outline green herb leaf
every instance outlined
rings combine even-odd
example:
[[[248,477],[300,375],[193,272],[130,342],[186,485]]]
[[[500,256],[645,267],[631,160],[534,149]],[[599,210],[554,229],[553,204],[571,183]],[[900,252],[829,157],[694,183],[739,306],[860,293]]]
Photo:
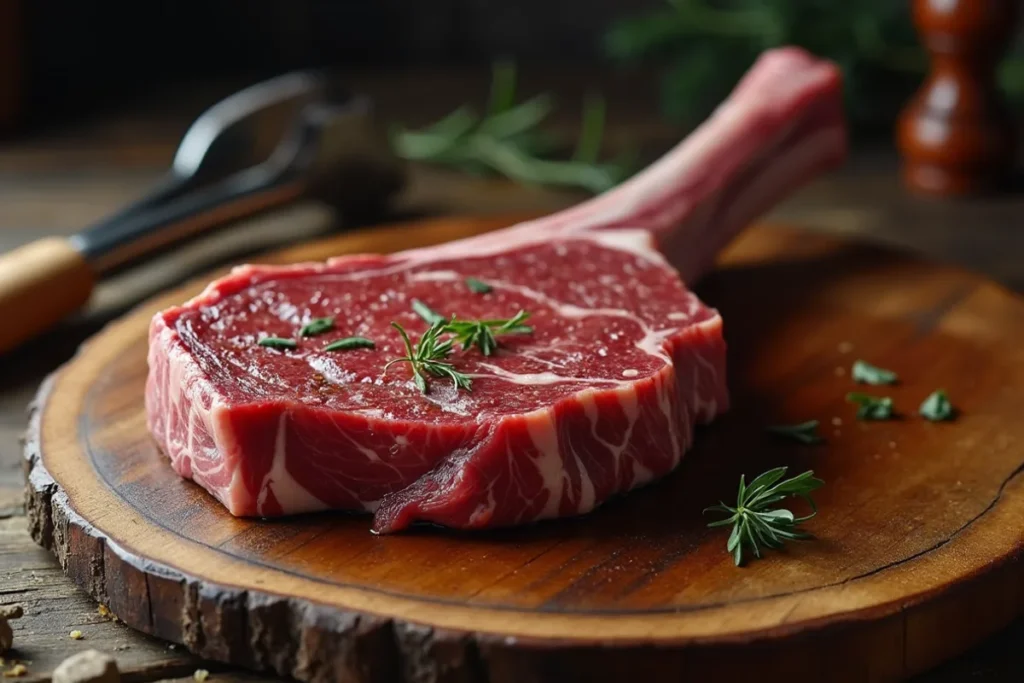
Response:
[[[476,345],[485,356],[490,356],[496,351],[498,343],[494,335],[511,334],[532,334],[533,328],[527,325],[521,324],[530,316],[527,312],[520,310],[513,318],[475,321],[460,321],[454,317],[444,326],[444,331],[454,334],[457,341],[464,351]]]
[[[893,400],[889,397],[881,397],[855,392],[851,392],[846,396],[847,401],[858,405],[857,418],[863,420],[887,420],[892,418],[893,414]]]
[[[802,423],[790,425],[780,425],[770,426],[766,428],[768,432],[778,435],[787,437],[805,444],[814,444],[819,443],[823,440],[818,433],[819,422],[816,420],[811,420]]]
[[[412,370],[414,382],[421,392],[425,394],[429,393],[428,374],[438,377],[450,379],[457,390],[464,389],[471,392],[471,378],[455,370],[451,363],[446,361],[453,349],[454,340],[441,338],[447,321],[442,318],[431,325],[414,345],[408,334],[401,324],[394,322],[390,323],[401,335],[406,351],[406,355],[389,361],[384,367],[384,375],[395,363],[408,363]]]
[[[256,343],[260,346],[277,349],[279,350],[294,349],[298,346],[296,340],[269,336],[261,339]]]
[[[413,299],[411,303],[413,310],[426,322],[431,325],[440,322],[446,321],[445,317],[434,311],[427,305],[418,299],[417,299]]]
[[[312,320],[309,323],[302,327],[299,333],[301,337],[310,337],[319,335],[334,329],[334,317],[326,317]]]
[[[889,370],[874,366],[862,360],[858,360],[853,364],[851,374],[854,381],[864,383],[871,385],[889,385],[898,383],[898,377],[896,373]]]
[[[736,506],[732,507],[722,503],[708,508],[703,511],[725,513],[726,518],[709,523],[709,527],[733,526],[725,547],[732,554],[736,567],[743,564],[745,551],[750,551],[757,557],[761,557],[760,547],[780,548],[786,540],[801,540],[811,538],[809,534],[796,530],[797,526],[815,516],[817,511],[810,493],[824,485],[823,481],[813,477],[813,471],[807,471],[790,479],[783,479],[788,468],[779,467],[759,475],[747,486],[741,474]],[[771,507],[777,503],[792,497],[801,498],[811,506],[811,514],[797,518],[789,509]]]
[[[369,338],[354,336],[340,339],[331,343],[324,347],[323,351],[345,351],[359,349],[375,349],[375,342]]]
[[[492,286],[478,279],[471,277],[467,277],[465,282],[470,291],[477,294],[486,294],[492,292],[493,290]]]
[[[955,410],[948,398],[945,390],[937,390],[926,398],[919,408],[919,414],[926,419],[932,421],[946,421],[954,419],[955,415]]]

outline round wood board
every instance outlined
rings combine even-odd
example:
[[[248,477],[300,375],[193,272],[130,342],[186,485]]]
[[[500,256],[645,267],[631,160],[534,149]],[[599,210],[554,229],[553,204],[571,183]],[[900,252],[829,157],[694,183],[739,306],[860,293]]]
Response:
[[[658,483],[610,502],[589,516],[496,532],[466,534],[431,528],[385,537],[372,536],[368,518],[334,513],[267,522],[232,518],[200,488],[176,477],[146,432],[142,403],[149,319],[154,312],[197,292],[208,277],[147,303],[101,332],[43,386],[35,407],[27,445],[28,503],[33,536],[56,554],[69,576],[128,624],[214,659],[277,671],[303,680],[414,681],[735,680],[757,671],[760,680],[899,680],[960,652],[1023,612],[1024,480],[1024,302],[980,277],[880,249],[777,227],[755,227],[735,244],[697,290],[725,317],[734,410],[703,430],[677,472]],[[707,529],[702,508],[734,496],[738,479],[781,464],[812,469],[828,483],[816,496],[821,513],[807,525],[818,540],[788,546],[738,570],[725,549],[727,531]],[[459,237],[508,224],[506,219],[445,219],[358,233],[282,252],[267,260],[287,262],[362,251],[386,251]],[[894,397],[900,420],[858,423],[844,395],[854,388],[848,369],[857,357],[900,372],[900,386],[877,388]],[[765,434],[765,424],[820,419],[827,444],[803,447]],[[937,387],[945,388],[962,413],[954,423],[929,424],[915,414],[922,399]]]

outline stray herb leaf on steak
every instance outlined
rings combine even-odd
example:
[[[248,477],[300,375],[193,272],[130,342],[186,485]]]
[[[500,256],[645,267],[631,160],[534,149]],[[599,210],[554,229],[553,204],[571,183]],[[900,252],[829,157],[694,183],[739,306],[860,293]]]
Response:
[[[324,347],[323,351],[345,351],[359,349],[375,349],[375,341],[364,337],[353,336],[337,340]]]
[[[319,335],[334,329],[334,317],[325,317],[312,320],[309,323],[302,327],[299,333],[301,337],[310,337]]]

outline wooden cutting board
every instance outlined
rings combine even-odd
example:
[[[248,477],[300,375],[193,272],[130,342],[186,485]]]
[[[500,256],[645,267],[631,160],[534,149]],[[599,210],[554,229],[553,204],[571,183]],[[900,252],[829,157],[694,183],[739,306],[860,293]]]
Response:
[[[734,409],[702,432],[677,472],[658,483],[609,503],[589,516],[488,533],[458,533],[430,528],[388,537],[372,536],[366,516],[323,514],[273,522],[233,519],[201,489],[176,477],[146,432],[143,409],[148,320],[154,312],[198,292],[207,277],[145,304],[99,333],[41,388],[27,442],[28,504],[33,536],[54,551],[68,575],[129,625],[185,646],[205,657],[270,669],[304,680],[389,681],[401,674],[414,681],[717,680],[766,680],[895,681],[959,653],[1024,612],[1024,476],[1024,302],[977,276],[876,248],[777,227],[752,228],[729,251],[698,291],[725,316]],[[779,464],[812,469],[828,483],[817,495],[821,514],[807,525],[818,537],[737,569],[725,549],[727,531],[708,529],[702,508],[734,496],[740,472],[751,476]],[[364,251],[389,251],[468,235],[509,223],[510,219],[445,219],[349,235],[280,253],[269,260],[287,262]],[[891,394],[902,417],[888,422],[858,422],[843,396],[854,387],[849,368],[857,357],[900,372],[902,384],[876,392]],[[820,419],[827,444],[803,447],[765,434],[765,424]],[[962,413],[954,423],[930,424],[915,415],[921,400],[937,387],[945,388]]]

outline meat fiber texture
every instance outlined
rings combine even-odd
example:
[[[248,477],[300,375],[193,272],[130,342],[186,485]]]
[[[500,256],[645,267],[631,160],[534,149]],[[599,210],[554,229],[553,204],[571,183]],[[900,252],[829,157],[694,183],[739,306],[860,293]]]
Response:
[[[146,405],[149,428],[177,472],[203,486],[235,516],[276,516],[327,509],[373,512],[375,532],[395,532],[419,521],[466,529],[513,525],[588,512],[610,498],[672,472],[693,441],[695,424],[709,421],[728,407],[722,319],[687,289],[743,226],[805,181],[844,159],[846,146],[838,72],[833,66],[792,47],[765,53],[708,122],[652,166],[614,190],[559,214],[459,242],[385,256],[365,255],[283,267],[242,266],[185,304],[156,314],[151,324]],[[443,315],[466,320],[506,318],[528,310],[533,333],[502,336],[495,355],[456,348],[449,361],[472,380],[471,390],[458,389],[447,379],[431,377],[426,395],[416,387],[408,365],[383,366],[405,352],[391,321],[401,322],[415,340],[428,326],[410,306],[416,298]],[[349,335],[374,339],[376,348],[327,353],[324,345]],[[335,330],[300,340],[296,331],[312,319],[333,316]],[[266,335],[299,339],[295,349],[280,350],[257,345]],[[473,292],[465,283],[468,276],[489,284],[490,292]]]

